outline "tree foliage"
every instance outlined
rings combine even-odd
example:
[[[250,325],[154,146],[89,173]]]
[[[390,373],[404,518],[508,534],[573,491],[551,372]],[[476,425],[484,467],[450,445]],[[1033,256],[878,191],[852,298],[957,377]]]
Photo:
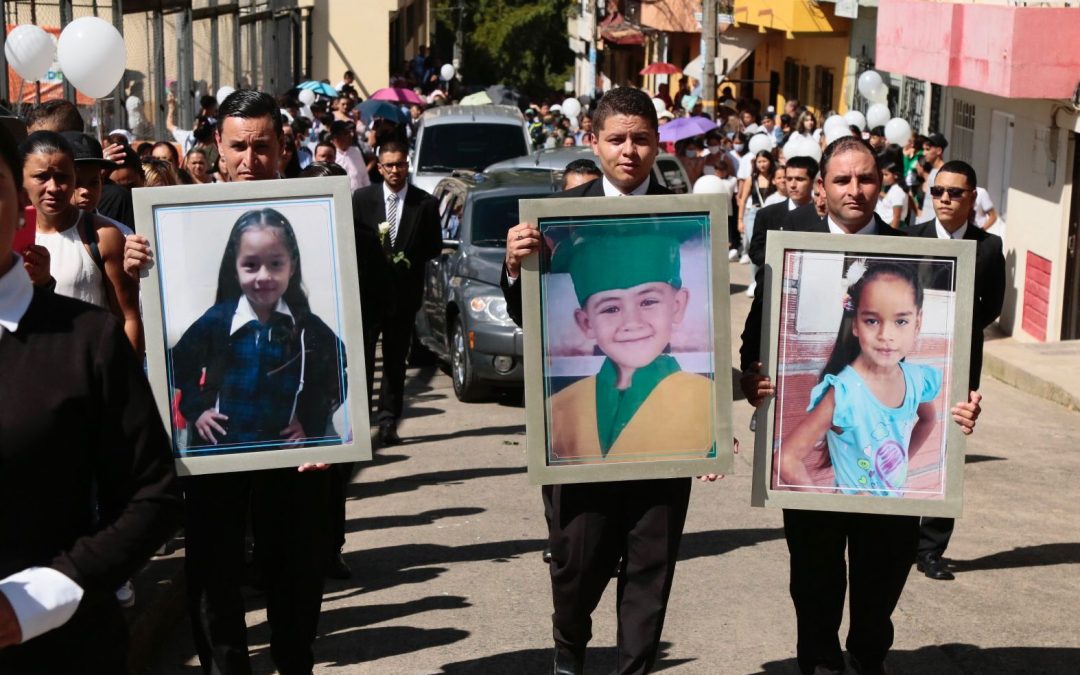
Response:
[[[532,97],[548,95],[553,91],[561,91],[563,83],[572,73],[573,56],[567,41],[567,14],[574,0],[463,0],[465,11],[463,24],[464,40],[463,79],[468,84],[507,84]],[[438,0],[435,7],[440,23],[451,32],[456,29],[458,0]]]

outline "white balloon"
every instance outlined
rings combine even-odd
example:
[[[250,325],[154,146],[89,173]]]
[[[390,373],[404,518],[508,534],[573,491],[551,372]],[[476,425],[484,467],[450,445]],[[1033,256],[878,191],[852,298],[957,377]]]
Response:
[[[6,37],[4,50],[7,61],[19,76],[30,83],[43,79],[55,59],[56,44],[52,35],[37,26],[30,24],[16,26]]]
[[[887,84],[883,82],[878,88],[871,93],[871,96],[866,98],[873,103],[887,104],[888,100],[889,88]]]
[[[750,139],[748,143],[749,152],[755,155],[759,152],[764,151],[771,150],[771,145],[766,134],[755,134]]]
[[[666,106],[665,102],[661,99],[657,98],[653,98],[652,102],[657,113],[665,112]]]
[[[893,118],[886,123],[885,128],[885,135],[888,142],[903,147],[908,143],[912,136],[913,132],[908,122],[901,118]]]
[[[884,126],[892,117],[887,105],[880,103],[875,103],[867,109],[866,118],[866,122],[869,129],[873,129],[880,126]]]
[[[867,119],[862,113],[857,110],[850,110],[844,115],[844,119],[850,126],[854,126],[861,130],[865,130],[867,125]]]
[[[799,137],[793,135],[783,147],[782,150],[785,159],[790,159],[797,156],[800,156],[801,140]]]
[[[306,106],[310,106],[316,100],[316,96],[314,92],[306,89],[303,89],[299,92],[298,97],[299,101]]]
[[[90,16],[76,19],[63,29],[57,45],[57,58],[66,80],[82,93],[93,98],[101,98],[108,95],[117,87],[124,73],[126,65],[126,47],[122,36],[112,24],[102,19]]]
[[[827,134],[831,131],[843,129],[847,130],[851,124],[844,118],[846,117],[839,115],[833,115],[826,119],[822,127],[823,133]]]
[[[581,103],[575,98],[566,98],[562,103],[562,114],[575,120],[581,112]]]
[[[818,142],[810,139],[803,139],[800,144],[800,154],[803,156],[807,156],[812,158],[816,161],[820,161],[822,154],[821,148]]]
[[[452,79],[456,75],[456,70],[452,64],[444,64],[440,70],[440,78],[445,81]]]
[[[868,70],[859,75],[857,86],[860,93],[867,99],[871,99],[873,94],[883,82],[880,74],[873,70]]]
[[[853,135],[849,128],[837,128],[827,131],[825,134],[826,145],[828,145],[840,138]]]
[[[730,188],[723,180],[714,175],[703,175],[695,181],[692,190],[692,194],[730,194]]]
[[[225,99],[235,91],[235,89],[228,85],[224,85],[219,88],[216,94],[216,100],[218,101],[219,105],[223,103]]]

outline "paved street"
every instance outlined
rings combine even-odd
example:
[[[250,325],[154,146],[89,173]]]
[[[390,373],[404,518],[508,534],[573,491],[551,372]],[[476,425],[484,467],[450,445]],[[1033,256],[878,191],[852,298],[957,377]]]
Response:
[[[316,643],[317,672],[399,674],[484,673],[524,675],[546,671],[551,643],[549,582],[540,555],[545,533],[539,489],[529,485],[524,466],[524,410],[510,403],[459,404],[444,373],[433,369],[410,372],[411,398],[401,432],[407,444],[377,451],[377,461],[361,471],[350,491],[347,558],[356,575],[352,583],[328,583],[319,639]],[[984,383],[984,415],[968,449],[965,518],[959,522],[948,556],[955,561],[957,580],[937,583],[913,573],[895,616],[896,646],[889,662],[893,673],[1080,673],[1080,489],[1079,414],[990,380]],[[794,615],[787,591],[787,558],[779,512],[749,507],[752,454],[748,404],[736,402],[736,426],[745,442],[735,475],[715,484],[695,484],[664,637],[664,655],[656,670],[674,675],[769,673],[794,673]],[[614,583],[596,613],[588,673],[608,673],[614,664]],[[188,625],[180,623],[165,642],[152,672],[167,674],[197,671]],[[268,632],[260,597],[253,594],[248,619],[256,672],[272,672],[267,646]],[[749,304],[737,284],[733,298],[733,333],[736,340]],[[735,265],[734,280],[745,282],[748,267]]]

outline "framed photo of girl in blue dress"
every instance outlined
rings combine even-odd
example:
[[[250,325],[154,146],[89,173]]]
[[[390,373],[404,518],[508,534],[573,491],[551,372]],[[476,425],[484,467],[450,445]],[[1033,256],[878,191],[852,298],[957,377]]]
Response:
[[[155,263],[142,285],[148,373],[162,416],[168,423],[179,473],[196,474],[288,467],[308,463],[327,463],[369,460],[371,455],[357,268],[348,182],[344,177],[136,189],[133,194],[139,232],[151,241]]]
[[[536,223],[544,239],[543,253],[524,262],[523,272],[527,428],[530,478],[536,483],[568,483],[686,476],[731,472],[731,384],[726,239],[713,224],[727,222],[723,199],[700,196],[638,196],[631,199],[549,199],[521,201],[522,218]]]
[[[932,516],[957,516],[961,512],[964,440],[950,413],[953,402],[966,400],[970,343],[974,246],[969,242],[917,238],[852,236],[781,232],[770,233],[766,265],[765,315],[769,330],[763,330],[762,354],[769,354],[765,366],[776,387],[776,396],[758,412],[753,503],[808,509]]]

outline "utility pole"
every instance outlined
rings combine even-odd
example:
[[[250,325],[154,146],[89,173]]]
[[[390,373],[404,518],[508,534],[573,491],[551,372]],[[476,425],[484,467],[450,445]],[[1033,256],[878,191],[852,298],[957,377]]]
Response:
[[[463,66],[463,49],[464,45],[463,24],[463,19],[465,11],[465,4],[464,0],[458,0],[456,9],[458,14],[455,35],[455,39],[452,62],[456,72],[461,73]]]
[[[702,112],[713,118],[716,96],[716,76],[715,69],[717,34],[717,0],[702,0],[702,39],[703,47],[702,80]]]

